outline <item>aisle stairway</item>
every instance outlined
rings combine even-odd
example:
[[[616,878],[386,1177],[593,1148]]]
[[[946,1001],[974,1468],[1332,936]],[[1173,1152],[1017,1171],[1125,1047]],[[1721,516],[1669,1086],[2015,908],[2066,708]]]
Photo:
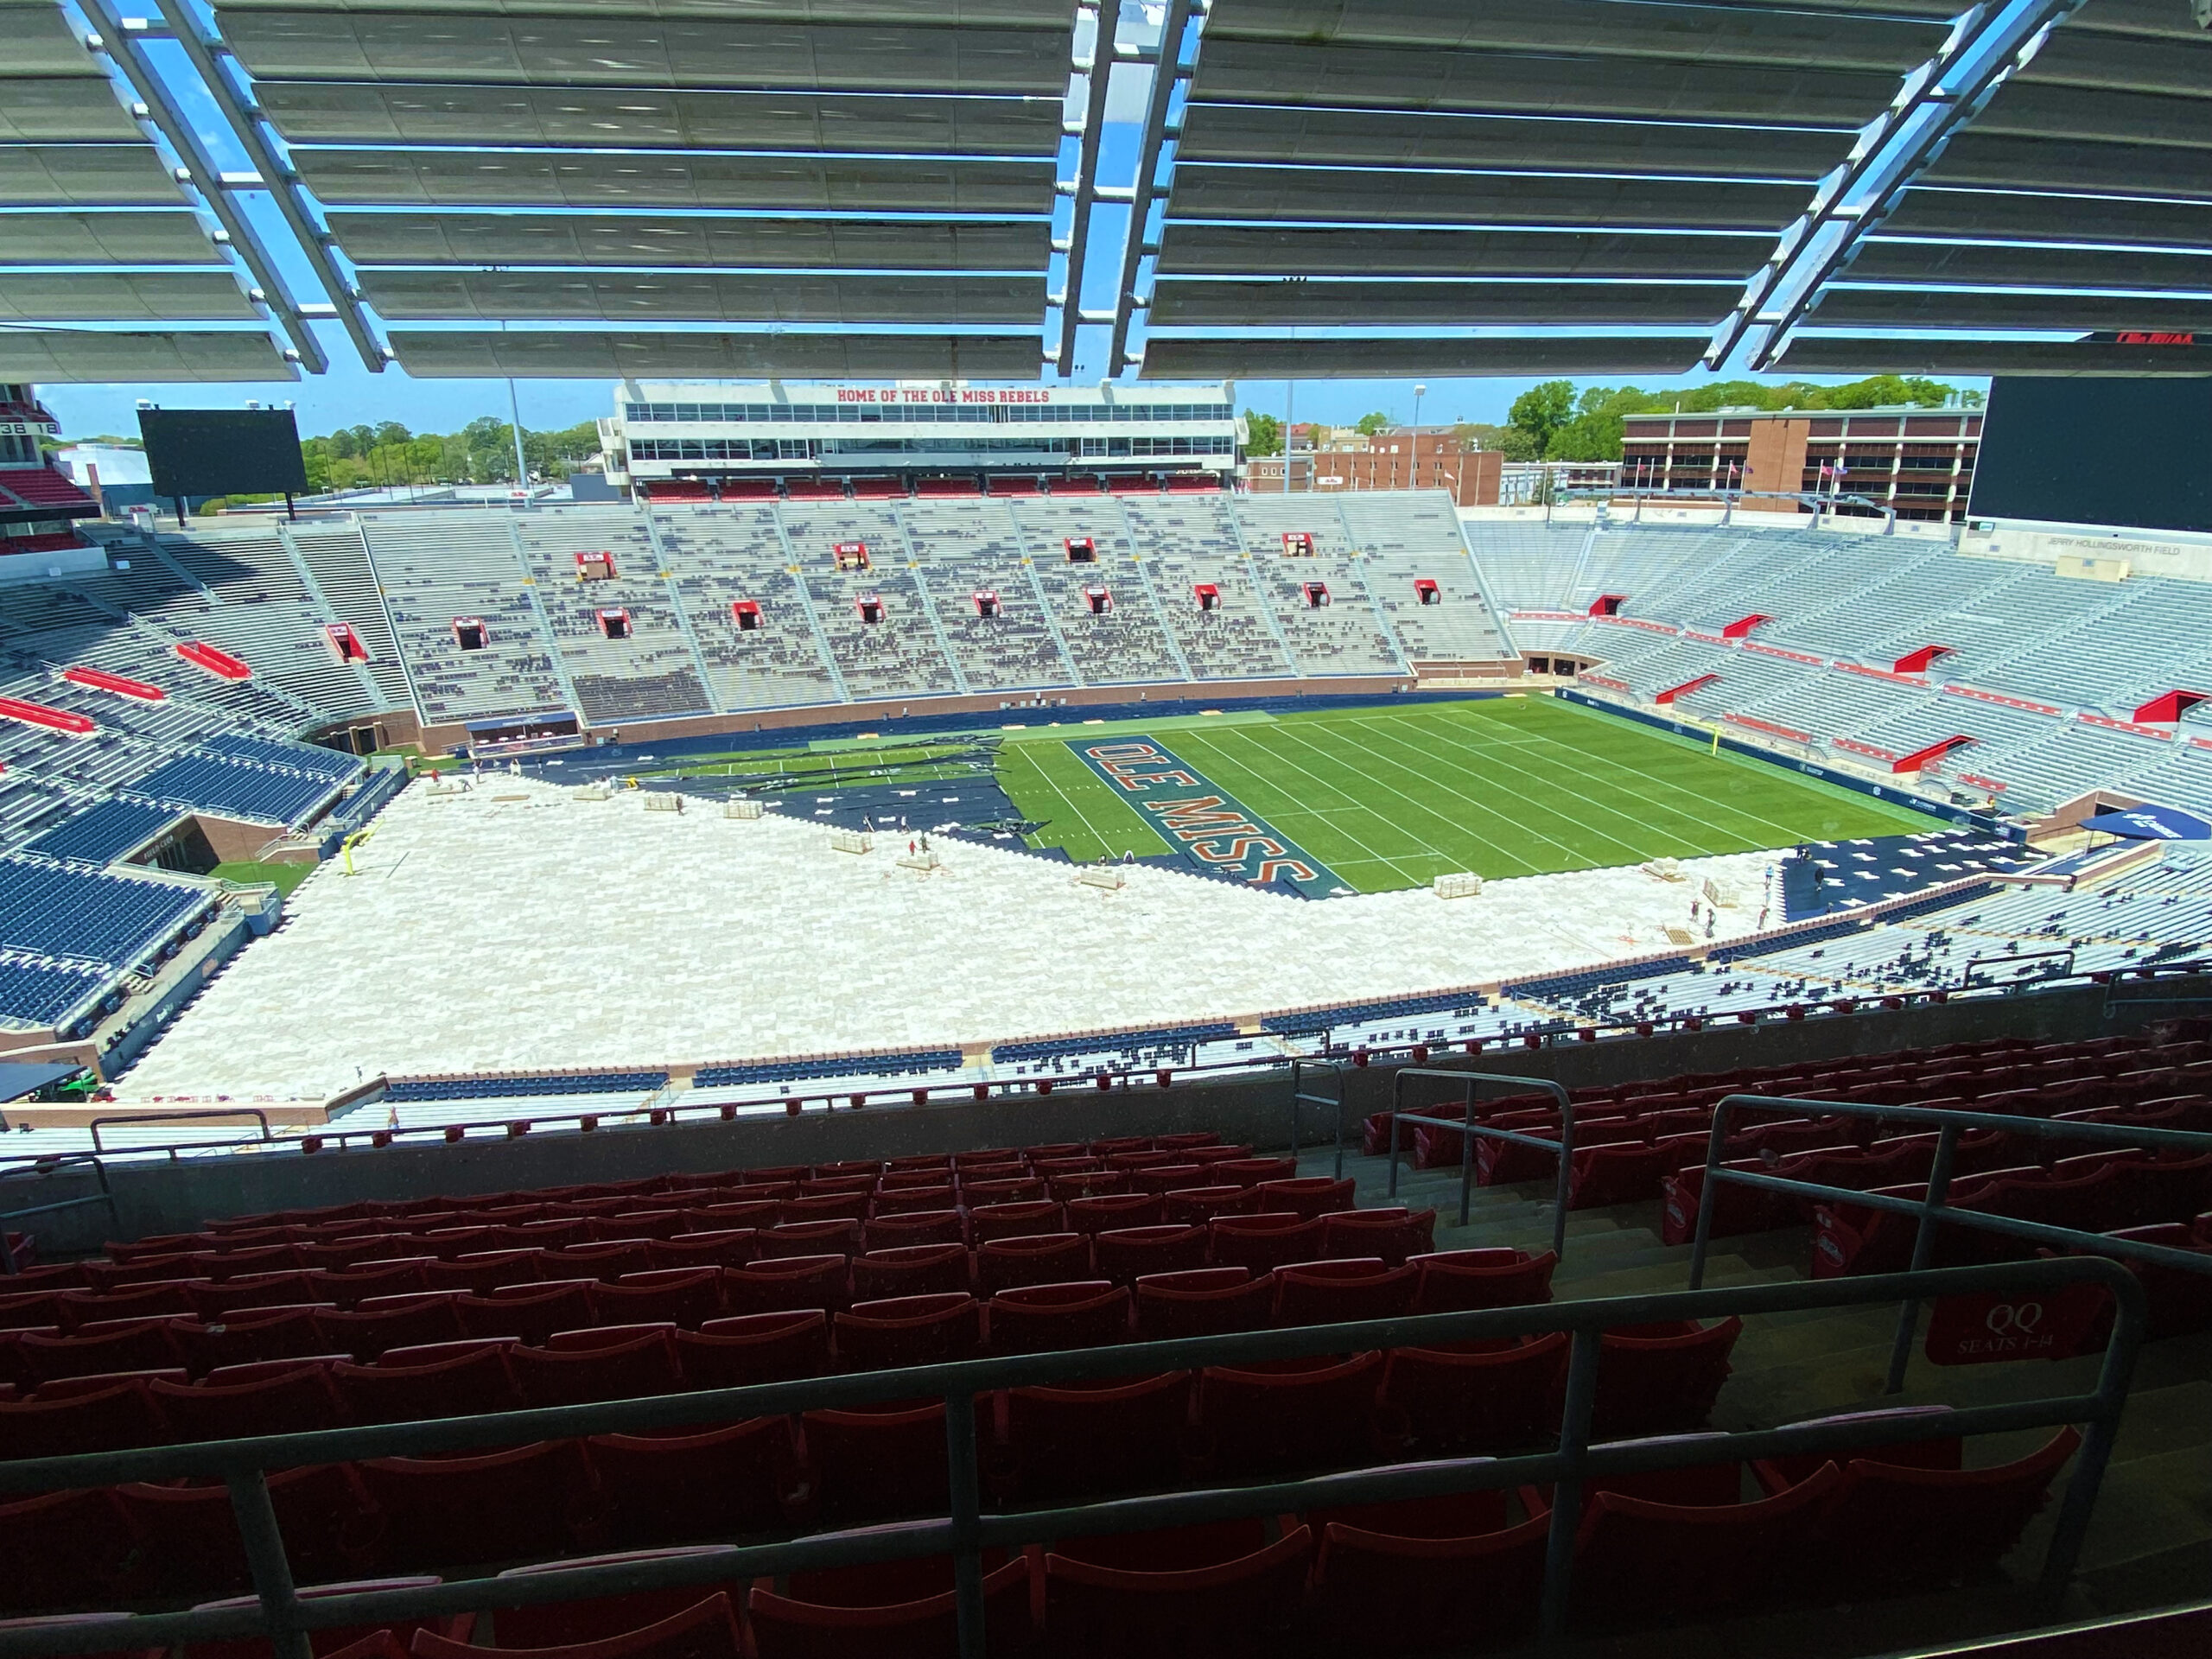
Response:
[[[2146,1344],[2065,1617],[2082,1618],[2166,1605],[2202,1587],[2212,1573],[2212,1332]],[[2102,1357],[1938,1369],[1916,1352],[1902,1395],[1883,1394],[1896,1320],[1895,1305],[1773,1315],[1748,1320],[1712,1421],[1715,1429],[1740,1430],[1890,1405],[1991,1403],[2091,1389]],[[2056,1509],[2055,1497],[2004,1566],[2009,1582],[1845,1610],[1776,1613],[1627,1638],[1569,1645],[1578,1649],[1636,1656],[1866,1655],[2022,1626]],[[1396,1202],[1438,1210],[1437,1249],[1510,1246],[1537,1253],[1550,1249],[1553,1224],[1549,1183],[1475,1189],[1468,1226],[1458,1227],[1458,1170],[1418,1172],[1402,1161],[1393,1201],[1384,1158],[1347,1154],[1344,1166],[1363,1207]],[[1569,1213],[1567,1249],[1552,1280],[1555,1300],[1688,1289],[1690,1248],[1660,1243],[1661,1205],[1656,1201]],[[1708,1287],[1802,1281],[1810,1255],[1809,1226],[1718,1240],[1708,1264]],[[1970,1442],[1968,1465],[1990,1465],[2026,1454],[2048,1437],[2037,1430]],[[1330,1174],[1334,1154],[1325,1147],[1302,1154],[1300,1175]]]

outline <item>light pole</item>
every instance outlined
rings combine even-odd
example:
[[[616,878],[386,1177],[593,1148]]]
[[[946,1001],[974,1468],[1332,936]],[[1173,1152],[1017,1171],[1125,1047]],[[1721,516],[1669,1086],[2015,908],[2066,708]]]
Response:
[[[1414,410],[1411,436],[1411,471],[1410,487],[1419,488],[1420,421],[1421,404],[1426,391],[1426,385],[1417,382],[1414,388]]]

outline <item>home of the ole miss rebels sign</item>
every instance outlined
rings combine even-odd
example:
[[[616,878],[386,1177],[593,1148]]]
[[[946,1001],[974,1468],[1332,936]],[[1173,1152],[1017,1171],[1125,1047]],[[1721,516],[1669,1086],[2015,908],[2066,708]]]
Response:
[[[1349,890],[1332,872],[1162,747],[1146,737],[1103,741],[1069,741],[1077,756],[1128,800],[1170,846],[1201,868],[1259,884],[1286,879],[1310,898]]]

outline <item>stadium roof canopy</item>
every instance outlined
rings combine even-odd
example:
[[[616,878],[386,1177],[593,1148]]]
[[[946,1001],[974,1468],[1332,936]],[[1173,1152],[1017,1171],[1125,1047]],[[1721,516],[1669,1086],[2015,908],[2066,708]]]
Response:
[[[128,21],[113,0],[75,0],[96,31],[88,47],[54,0],[1,0],[0,379],[263,378],[325,367],[325,344],[423,375],[739,375],[1029,378],[1054,366],[1167,378],[1685,371],[1700,362],[1802,372],[2206,372],[2212,351],[2170,342],[2212,327],[2212,42],[2193,0],[154,0],[158,16]],[[1102,149],[1109,89],[1109,64],[1130,154]],[[213,107],[225,127],[204,143],[191,117]]]

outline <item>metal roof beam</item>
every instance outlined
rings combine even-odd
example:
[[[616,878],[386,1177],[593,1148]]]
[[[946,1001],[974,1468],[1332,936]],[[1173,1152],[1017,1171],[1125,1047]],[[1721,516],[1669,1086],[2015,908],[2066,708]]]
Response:
[[[354,288],[332,256],[327,232],[315,219],[296,176],[274,150],[258,118],[250,111],[182,0],[156,0],[171,32],[206,86],[232,135],[262,178],[270,197],[335,308],[339,321],[369,371],[381,373],[386,358]]]
[[[1088,251],[1092,205],[1097,197],[1097,162],[1107,105],[1108,86],[1114,62],[1120,0],[1098,0],[1094,10],[1096,29],[1087,72],[1087,86],[1072,192],[1071,226],[1065,253],[1065,276],[1060,296],[1058,343],[1052,355],[1062,379],[1074,372],[1076,338],[1079,320],[1083,273]]]
[[[291,354],[311,372],[321,373],[327,368],[327,356],[251,225],[218,182],[219,169],[200,143],[192,125],[171,100],[166,86],[109,0],[79,0],[84,12],[97,31],[99,49],[118,67],[148,113],[146,118],[177,156],[212,216],[216,219],[261,296],[291,344]]]
[[[1160,35],[1159,55],[1146,111],[1115,299],[1106,374],[1117,377],[1127,359],[1127,341],[1131,323],[1139,304],[1138,276],[1147,242],[1147,224],[1151,205],[1159,191],[1157,180],[1170,105],[1176,85],[1194,73],[1195,63],[1185,65],[1183,47],[1192,14],[1189,0],[1168,0]]]
[[[1716,368],[1745,346],[1746,368],[1764,371],[1828,282],[1848,264],[1866,233],[1883,220],[1909,185],[1940,156],[1951,136],[1967,125],[2012,74],[2031,60],[2056,26],[2081,7],[2086,0],[1982,0],[1961,15],[1937,54],[1909,74],[1888,109],[1867,124],[1847,158],[1821,182],[1806,212],[1783,232],[1768,264],[1753,276],[1732,315],[1716,330],[1706,361]]]

